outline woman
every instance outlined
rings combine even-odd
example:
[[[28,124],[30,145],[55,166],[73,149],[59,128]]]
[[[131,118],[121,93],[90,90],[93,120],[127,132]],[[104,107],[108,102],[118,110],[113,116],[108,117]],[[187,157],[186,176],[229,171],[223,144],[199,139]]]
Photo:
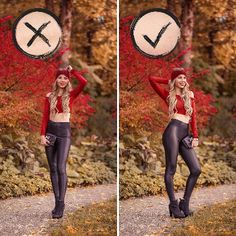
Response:
[[[193,92],[189,90],[189,85],[186,79],[186,74],[184,68],[175,68],[172,73],[170,80],[160,78],[152,76],[148,78],[151,85],[161,98],[165,101],[169,108],[169,113],[170,121],[165,130],[162,136],[162,141],[165,151],[166,166],[164,179],[167,192],[170,201],[169,208],[170,216],[174,216],[176,218],[182,218],[193,214],[189,209],[189,205],[191,194],[201,172],[201,169],[195,152],[193,148],[194,147],[198,146],[198,133],[196,123],[196,117],[195,100]],[[180,199],[179,205],[175,197],[174,192],[173,178],[176,171],[178,152],[182,157],[190,170],[190,174],[187,181],[183,199]],[[193,138],[190,148],[186,147],[183,142],[184,138],[189,135],[189,124],[191,127]],[[159,85],[160,84],[169,84],[169,92]]]
[[[52,211],[52,218],[62,218],[65,206],[64,201],[67,185],[66,163],[71,143],[71,131],[70,124],[69,120],[73,102],[81,92],[87,83],[86,79],[82,77],[80,73],[68,66],[67,69],[59,69],[56,74],[56,79],[53,84],[53,88],[51,92],[46,95],[43,115],[41,127],[41,144],[45,146],[45,150],[50,170],[50,176],[52,184],[55,200],[55,207]],[[75,76],[79,83],[79,84],[76,88],[72,90],[72,86],[70,81],[71,75]],[[50,143],[48,139],[48,133],[53,135],[57,138],[53,145],[49,145]]]

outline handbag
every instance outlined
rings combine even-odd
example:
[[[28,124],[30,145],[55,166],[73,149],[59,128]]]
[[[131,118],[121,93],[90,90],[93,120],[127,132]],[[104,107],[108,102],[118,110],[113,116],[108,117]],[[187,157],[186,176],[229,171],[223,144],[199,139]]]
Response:
[[[46,136],[45,136],[48,141],[49,139],[49,145],[52,146],[54,145],[56,140],[57,136],[50,133],[46,133]]]
[[[190,134],[188,135],[182,139],[182,142],[186,148],[190,149],[194,147],[192,147],[193,136]]]

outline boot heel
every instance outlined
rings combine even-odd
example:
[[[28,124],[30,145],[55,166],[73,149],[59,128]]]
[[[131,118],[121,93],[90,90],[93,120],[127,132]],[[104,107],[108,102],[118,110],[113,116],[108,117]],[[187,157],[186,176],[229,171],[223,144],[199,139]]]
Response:
[[[173,214],[169,206],[169,212],[171,218]]]
[[[169,205],[169,213],[171,218],[173,214],[173,217],[178,218],[184,218],[185,216],[183,212],[181,212],[181,210],[179,208],[178,202],[176,199],[175,201],[171,201]]]
[[[59,198],[56,197],[55,202],[55,206],[53,210],[50,212],[53,214],[55,214],[57,207],[58,209],[58,204]]]
[[[65,207],[64,201],[60,201],[59,199],[58,204],[58,208],[57,208],[55,213],[53,215],[52,213],[52,218],[58,218],[56,219],[61,218],[63,217],[63,215]]]
[[[193,210],[192,212],[189,208],[189,201],[187,201],[184,199],[180,199],[179,206],[179,207],[184,213],[185,217],[190,216],[194,215],[193,214]]]

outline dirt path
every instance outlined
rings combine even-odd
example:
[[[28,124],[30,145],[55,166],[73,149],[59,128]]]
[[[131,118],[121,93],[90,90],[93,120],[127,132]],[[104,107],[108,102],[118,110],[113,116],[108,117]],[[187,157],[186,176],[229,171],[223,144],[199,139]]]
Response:
[[[62,221],[64,218],[58,219],[51,219],[51,211],[54,206],[54,198],[52,193],[47,193],[34,196],[23,197],[19,198],[13,198],[4,200],[0,200],[0,235],[3,236],[15,235],[20,236],[27,235],[43,235],[39,232],[43,232],[44,230],[50,222],[55,222]],[[77,188],[73,189],[69,188],[67,190],[65,202],[66,202],[65,215],[69,213],[74,211],[82,206],[89,205],[89,204],[99,202],[110,199],[116,196],[116,184],[110,184],[108,185],[100,185],[93,187]]]
[[[164,228],[170,224],[172,219],[169,217],[168,206],[168,200],[166,196],[154,196],[148,197],[134,199],[130,199],[120,202],[120,236],[141,236],[145,236],[160,232]],[[231,185],[220,185],[222,186],[203,188],[195,189],[192,195],[190,204],[192,210],[196,210],[204,206],[213,204],[219,202],[221,202],[236,198],[236,183]],[[183,192],[176,193],[176,197],[179,198],[183,196]]]

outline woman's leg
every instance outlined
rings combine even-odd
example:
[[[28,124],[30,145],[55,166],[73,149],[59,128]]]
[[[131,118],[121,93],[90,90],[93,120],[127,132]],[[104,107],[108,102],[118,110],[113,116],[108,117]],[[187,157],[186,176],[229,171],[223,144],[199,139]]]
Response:
[[[68,156],[71,143],[71,138],[69,137],[58,137],[57,156],[57,165],[59,184],[59,199],[60,201],[64,201],[66,191],[67,187],[67,182],[68,182],[67,178],[66,169],[66,164]]]
[[[53,191],[54,193],[55,199],[59,198],[59,185],[58,181],[57,164],[57,156],[56,147],[54,146],[45,146],[45,150],[47,159],[48,161],[50,172],[50,176],[52,184]]]
[[[189,202],[193,189],[201,172],[201,168],[195,152],[194,149],[190,149],[186,148],[181,142],[180,147],[180,153],[182,157],[187,165],[190,171],[190,174],[187,180],[184,196],[184,199],[188,202]]]
[[[177,162],[177,158],[179,150],[179,143],[177,135],[177,127],[170,127],[169,125],[163,134],[162,140],[165,151],[166,166],[165,171],[165,176],[164,178],[167,192],[170,202],[175,201],[174,189],[173,178],[176,171]]]

